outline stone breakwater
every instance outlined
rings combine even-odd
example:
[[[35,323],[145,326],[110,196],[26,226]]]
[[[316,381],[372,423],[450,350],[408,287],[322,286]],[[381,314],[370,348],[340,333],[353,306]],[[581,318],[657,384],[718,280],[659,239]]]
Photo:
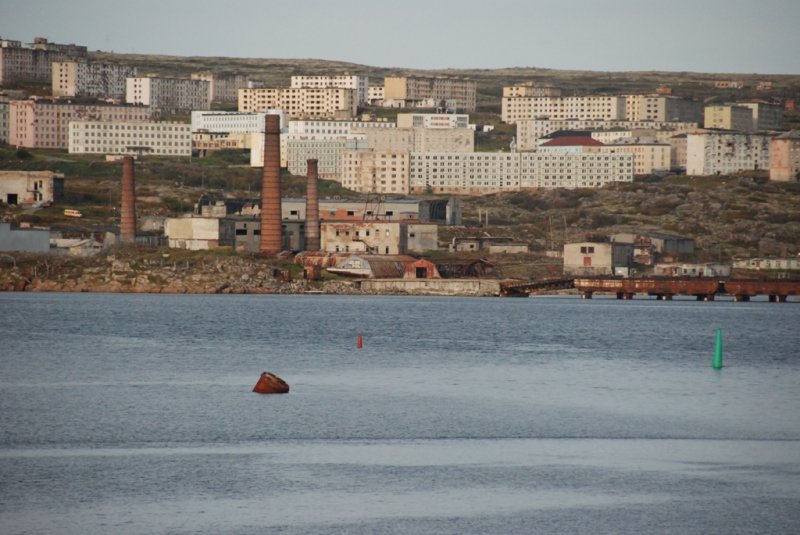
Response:
[[[363,293],[353,281],[340,280],[320,281],[309,281],[302,279],[302,272],[292,278],[288,269],[272,265],[266,260],[223,257],[213,259],[173,261],[169,259],[150,260],[124,259],[109,256],[102,260],[90,262],[54,260],[40,260],[35,263],[6,264],[0,265],[0,291],[148,293],[185,294],[299,294],[311,292],[334,294],[356,294]]]
[[[495,279],[340,279],[312,281],[304,279],[301,266],[252,257],[218,256],[179,258],[168,254],[143,258],[110,255],[85,259],[41,256],[34,259],[4,260],[0,265],[0,291],[137,293],[170,294],[303,294],[310,293],[344,295],[404,295],[495,296],[499,294],[499,281]]]

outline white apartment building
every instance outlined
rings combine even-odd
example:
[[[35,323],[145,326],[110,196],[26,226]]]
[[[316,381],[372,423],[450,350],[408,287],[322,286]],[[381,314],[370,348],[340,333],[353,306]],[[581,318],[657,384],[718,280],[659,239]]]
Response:
[[[76,120],[69,123],[69,152],[75,154],[100,154],[174,156],[191,156],[192,144],[190,123],[165,122],[125,122],[119,121],[111,122]]]
[[[32,44],[23,45],[20,41],[0,39],[0,86],[23,82],[47,83],[51,81],[52,74],[51,63],[76,60],[87,60],[87,48],[83,46],[57,44],[48,42],[45,38],[37,37]]]
[[[653,137],[643,137],[638,136],[621,138],[605,143],[605,151],[631,154],[633,158],[633,175],[650,175],[657,172],[665,172],[671,170],[671,155],[672,149],[670,143],[660,141]]]
[[[225,102],[230,103],[237,102],[239,89],[247,88],[249,84],[249,80],[243,75],[233,75],[217,74],[209,72],[203,72],[201,73],[194,73],[190,76],[192,80],[201,80],[209,82],[209,97],[211,102]]]
[[[729,132],[717,132],[711,132],[687,134],[687,175],[701,176],[733,174],[744,170],[770,169],[770,137],[764,134]]]
[[[368,86],[368,105],[379,105],[383,103],[384,97],[384,88],[381,84],[381,86]]]
[[[356,94],[357,104],[362,105],[367,103],[369,99],[369,80],[368,76],[363,76],[344,74],[346,75],[300,75],[291,77],[290,88],[336,88],[353,89]]]
[[[384,152],[449,152],[453,151],[468,152],[474,151],[474,131],[468,128],[433,129],[421,127],[412,127],[410,128],[380,129],[371,129],[363,130],[367,147],[374,150]]]
[[[396,194],[409,194],[409,152],[382,152],[370,150],[344,151],[342,155],[342,166],[340,181],[343,186],[354,191],[365,193]]]
[[[522,120],[542,118],[557,119],[603,120],[626,120],[626,98],[622,96],[572,96],[550,97],[509,97],[503,96],[502,101],[501,121],[512,124]]]
[[[163,114],[181,113],[197,109],[201,110],[210,108],[210,82],[203,80],[196,80],[172,78],[146,77],[136,77],[126,79],[126,103],[144,105],[158,110]]]
[[[547,85],[544,86],[535,84],[534,82],[525,82],[510,86],[503,87],[503,97],[558,97],[562,96],[562,90],[556,87]]]
[[[135,77],[138,70],[134,67],[125,65],[80,61],[52,62],[52,95],[59,97],[78,97],[82,96],[98,98],[104,98],[123,99],[126,94],[126,78]]]
[[[364,142],[358,138],[346,139],[291,139],[287,141],[287,167],[290,173],[297,176],[305,176],[307,172],[307,159],[318,159],[318,173],[321,178],[340,181],[342,166],[342,155],[345,151],[360,150],[365,150]]]
[[[688,99],[667,95],[626,95],[626,120],[631,121],[690,122],[699,123],[703,118],[703,105],[699,102]]]
[[[205,131],[213,133],[263,133],[265,129],[265,115],[280,115],[280,128],[285,129],[287,122],[286,115],[280,110],[270,110],[266,112],[236,112],[201,110],[191,111],[191,126],[192,132]]]
[[[589,130],[593,131],[614,130],[643,130],[668,132],[670,136],[680,133],[696,131],[700,126],[696,123],[660,121],[595,120],[563,119],[528,119],[517,121],[516,126],[516,134],[517,150],[523,151],[532,150],[538,145],[538,140],[545,136],[561,130]]]
[[[421,193],[484,194],[535,188],[596,188],[612,182],[631,182],[633,178],[633,158],[631,154],[601,152],[601,147],[543,147],[535,152],[515,153],[411,153],[409,182],[411,193]]]
[[[397,118],[397,127],[401,128],[422,127],[432,129],[440,129],[469,128],[469,115],[465,114],[449,114],[427,113],[398,113]]]
[[[42,99],[9,101],[9,144],[18,147],[52,149],[68,149],[69,133],[68,126],[71,121],[80,120],[132,122],[151,121],[152,112],[151,108],[140,106],[110,105],[88,105]]]
[[[363,131],[369,128],[396,128],[396,123],[385,120],[364,121],[360,120],[343,121],[329,120],[293,120],[288,122],[288,133],[300,135],[318,135],[347,136],[352,134],[356,131]]]
[[[285,111],[290,119],[348,119],[356,116],[358,103],[355,90],[340,88],[248,88],[239,90],[238,97],[238,112],[256,112],[274,108],[279,108]]]

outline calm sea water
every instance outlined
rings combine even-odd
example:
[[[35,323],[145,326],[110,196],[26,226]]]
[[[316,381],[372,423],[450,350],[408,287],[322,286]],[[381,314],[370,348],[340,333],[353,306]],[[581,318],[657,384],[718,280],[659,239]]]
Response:
[[[0,534],[276,533],[796,533],[800,524],[800,304],[790,304],[554,298],[510,299],[296,296],[188,296],[0,293]],[[273,371],[292,385],[288,396],[261,396],[250,392],[261,371]],[[723,328],[725,368],[715,371],[710,367],[716,328]],[[356,336],[363,335],[364,349],[356,349]]]

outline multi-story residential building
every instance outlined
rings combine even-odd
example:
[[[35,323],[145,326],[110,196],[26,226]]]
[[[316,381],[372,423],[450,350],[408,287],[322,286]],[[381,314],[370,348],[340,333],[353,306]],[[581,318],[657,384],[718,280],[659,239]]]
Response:
[[[633,155],[633,175],[650,175],[657,172],[663,172],[671,170],[671,145],[667,142],[662,142],[653,137],[637,137],[620,138],[605,144],[606,150],[621,153],[627,153]]]
[[[752,114],[752,125],[751,129],[755,131],[768,130],[778,130],[782,128],[783,116],[783,110],[781,106],[762,102],[741,102],[736,105],[750,109]]]
[[[98,104],[89,105],[43,99],[9,101],[9,144],[19,147],[53,149],[68,149],[69,126],[70,121],[85,119],[97,121],[140,122],[151,120],[151,109],[141,106],[112,105]]]
[[[381,86],[368,86],[368,104],[374,106],[382,104],[384,97],[384,88],[381,84]]]
[[[8,143],[9,139],[9,125],[10,121],[9,116],[9,101],[6,97],[0,96],[0,143]]]
[[[536,188],[588,188],[599,187],[612,182],[631,182],[633,178],[633,155],[604,151],[603,147],[591,146],[544,146],[535,152],[517,153],[412,153],[410,160],[410,191],[416,193],[423,192],[465,194],[482,194]]]
[[[239,90],[238,97],[238,111],[243,112],[256,112],[274,108],[279,108],[285,111],[290,119],[349,119],[356,116],[358,103],[355,90],[340,88],[249,88]]]
[[[344,74],[345,75],[299,75],[291,77],[290,88],[342,88],[355,90],[358,105],[362,105],[367,103],[369,99],[369,80],[368,76],[364,76]]]
[[[747,107],[736,105],[716,105],[705,107],[704,116],[704,127],[708,129],[720,129],[744,132],[749,132],[754,131],[753,122],[753,112]]]
[[[445,114],[423,113],[399,113],[397,116],[397,128],[421,127],[435,129],[469,128],[469,115],[465,114]]]
[[[385,120],[350,120],[346,121],[326,120],[293,120],[288,122],[288,133],[300,135],[330,135],[334,136],[341,135],[347,136],[352,134],[357,131],[361,132],[369,128],[396,128],[396,123]]]
[[[800,181],[800,131],[796,130],[782,134],[774,138],[770,141],[770,159],[769,168],[771,181]]]
[[[701,103],[688,99],[665,95],[626,95],[626,120],[631,121],[690,122],[700,122],[703,117],[703,107]]]
[[[409,194],[409,152],[383,152],[371,150],[360,151],[345,151],[342,155],[342,167],[340,181],[344,187],[354,191],[366,193],[395,194]]]
[[[560,119],[598,120],[626,120],[626,98],[622,96],[572,96],[550,97],[509,97],[503,96],[502,101],[501,121],[512,124],[519,121],[539,118]]]
[[[410,128],[380,129],[367,129],[362,131],[365,135],[366,146],[371,149],[384,152],[449,152],[453,151],[468,152],[474,151],[474,132],[468,128],[433,129],[421,127],[414,127]]]
[[[210,105],[210,82],[203,80],[197,80],[173,78],[145,77],[138,77],[126,79],[126,103],[144,105],[159,110],[161,114],[171,114],[182,113],[197,109],[208,109]]]
[[[746,170],[768,169],[770,164],[770,136],[763,134],[714,131],[687,135],[687,175],[697,175],[701,176],[731,174]]]
[[[444,77],[389,76],[384,79],[384,88],[383,101],[401,101],[412,107],[421,101],[432,101],[436,103],[452,101],[454,109],[462,111],[476,111],[476,81],[462,78]]]
[[[683,133],[672,136],[668,139],[671,147],[671,169],[685,171],[687,163],[687,134]]]
[[[86,97],[124,99],[126,92],[126,78],[135,77],[137,73],[136,67],[114,64],[80,61],[52,62],[52,95],[60,97]]]
[[[211,102],[219,102],[230,103],[237,102],[239,89],[243,89],[248,87],[249,81],[244,75],[237,75],[223,74],[208,72],[194,73],[190,76],[192,80],[201,80],[209,83],[209,98]]]
[[[139,122],[74,120],[69,123],[69,152],[77,154],[115,154],[124,155],[191,156],[192,145],[191,128],[189,123],[166,122]]]
[[[544,86],[538,85],[533,82],[524,82],[511,86],[507,86],[503,88],[503,97],[558,97],[562,96],[562,89],[552,86]]]
[[[238,112],[198,110],[191,112],[191,132],[203,131],[213,133],[253,133],[264,132],[265,126],[265,117],[268,113],[281,115],[280,127],[285,129],[286,117],[278,110],[272,110],[268,112]]]
[[[64,187],[64,175],[48,171],[0,171],[0,201],[9,205],[32,204],[38,202],[59,202],[63,199]]]
[[[517,150],[521,151],[532,150],[539,144],[538,140],[545,136],[561,130],[589,130],[595,132],[601,131],[634,130],[648,131],[660,138],[663,132],[665,137],[681,133],[691,132],[698,130],[698,123],[663,121],[636,121],[616,120],[540,119],[519,120],[516,124],[516,136]]]
[[[86,59],[87,55],[87,47],[71,44],[67,45],[50,43],[45,38],[37,37],[32,44],[24,45],[19,41],[0,39],[0,85],[8,85],[25,82],[48,83],[52,78],[51,62],[57,62]]]
[[[342,154],[346,151],[361,150],[365,149],[364,142],[357,138],[341,139],[291,139],[287,141],[287,168],[292,175],[305,176],[307,172],[307,160],[313,158],[318,160],[318,173],[321,178],[339,180],[342,167]]]
[[[254,134],[248,133],[219,133],[203,131],[197,132],[193,131],[191,135],[192,141],[192,152],[200,156],[204,156],[209,153],[221,150],[251,150]],[[263,135],[262,137],[262,146],[263,144]]]

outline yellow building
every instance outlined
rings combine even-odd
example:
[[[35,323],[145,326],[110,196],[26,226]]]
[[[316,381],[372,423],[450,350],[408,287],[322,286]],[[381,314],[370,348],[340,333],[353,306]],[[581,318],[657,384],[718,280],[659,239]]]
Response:
[[[254,88],[240,89],[238,95],[238,112],[261,112],[271,109],[282,109],[290,119],[350,119],[356,116],[358,104],[356,90],[343,88]]]
[[[753,123],[753,114],[752,110],[744,106],[730,105],[719,105],[717,106],[706,106],[704,112],[704,127],[708,129],[718,129],[731,130],[743,132],[749,132],[754,130]]]
[[[390,152],[367,150],[365,151],[345,151],[342,156],[341,182],[343,186],[354,191],[365,193],[396,194],[409,194],[409,152]]]
[[[444,101],[453,100],[458,111],[476,111],[476,82],[470,79],[447,77],[390,77],[385,77],[383,99],[387,101],[392,100],[406,102],[413,106],[413,102],[430,100],[437,101]]]

